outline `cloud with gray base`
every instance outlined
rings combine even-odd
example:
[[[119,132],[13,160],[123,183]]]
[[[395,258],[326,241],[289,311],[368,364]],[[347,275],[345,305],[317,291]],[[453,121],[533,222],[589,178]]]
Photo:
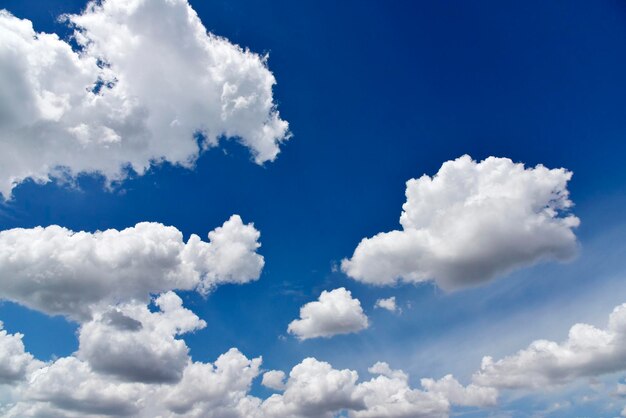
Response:
[[[412,417],[447,418],[453,405],[480,407],[494,405],[497,395],[497,390],[473,385],[463,386],[450,375],[439,380],[423,379],[421,389],[410,387],[407,373],[391,369],[387,363],[378,362],[368,370],[375,377],[360,382],[356,370],[336,369],[329,363],[309,357],[293,367],[288,375],[281,371],[268,371],[263,376],[263,384],[279,392],[263,400],[249,393],[253,382],[260,374],[261,358],[249,359],[233,347],[212,363],[198,362],[191,359],[184,341],[175,337],[202,328],[206,323],[182,305],[182,300],[173,291],[158,295],[155,301],[160,310],[152,313],[146,305],[134,302],[111,306],[80,327],[78,333],[80,344],[77,353],[45,363],[37,360],[25,350],[21,335],[0,330],[0,390],[6,402],[0,412],[5,418],[54,416],[59,418],[96,417],[155,417],[172,418],[178,416],[216,418],[330,418],[344,411],[352,418],[405,418]]]
[[[0,231],[0,299],[9,300],[48,314],[61,314],[80,321],[85,320],[108,305],[134,300],[147,301],[151,294],[175,290],[196,290],[205,293],[222,283],[244,283],[258,279],[264,264],[264,258],[256,252],[260,245],[258,241],[260,234],[252,224],[244,224],[239,215],[233,215],[228,221],[208,234],[208,243],[196,235],[191,235],[187,242],[183,242],[183,235],[177,228],[156,223],[144,222],[122,230],[111,230],[92,232],[75,232],[59,226],[41,227]]]
[[[573,231],[579,224],[579,219],[568,212],[572,207],[567,184],[573,174],[563,168],[549,169],[541,165],[531,168],[504,158],[490,157],[478,163],[466,155],[455,160],[445,162],[433,178],[427,175],[407,181],[406,198],[400,220],[403,229],[380,233],[359,243],[351,258],[342,260],[341,269],[349,276],[359,281],[376,285],[390,285],[400,282],[416,283],[433,280],[441,287],[449,290],[475,285],[504,275],[516,269],[546,260],[568,260],[577,253],[577,241]]]
[[[496,360],[489,356],[484,356],[480,370],[473,375],[474,383],[486,386],[512,389],[527,388],[538,389],[570,383],[579,378],[591,378],[626,370],[626,303],[616,307],[610,315],[605,329],[598,328],[588,324],[579,323],[572,326],[566,340],[562,342],[543,340],[534,341],[526,348],[513,355]]]
[[[275,160],[283,142],[289,138],[288,123],[281,119],[274,103],[272,89],[276,81],[267,64],[267,56],[261,56],[231,43],[227,39],[208,33],[198,16],[186,0],[105,0],[100,2],[90,2],[81,14],[62,16],[73,29],[78,51],[55,34],[37,33],[31,22],[0,10],[0,196],[9,199],[13,189],[27,178],[41,184],[55,178],[73,177],[81,173],[99,173],[109,182],[120,180],[127,176],[129,167],[141,175],[153,165],[166,161],[190,169],[203,150],[217,146],[220,138],[235,138],[249,150],[257,164]]]

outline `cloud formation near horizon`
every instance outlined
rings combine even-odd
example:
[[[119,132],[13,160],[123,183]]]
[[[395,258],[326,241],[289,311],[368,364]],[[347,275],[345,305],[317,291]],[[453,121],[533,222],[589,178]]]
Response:
[[[588,324],[578,323],[572,326],[566,340],[560,343],[547,340],[537,340],[515,354],[496,361],[490,356],[484,357],[479,371],[474,374],[473,381],[479,385],[510,389],[525,388],[538,389],[567,384],[581,377],[597,377],[602,375],[626,370],[626,303],[615,307],[610,315],[606,329],[601,329]]]
[[[504,158],[490,157],[478,163],[466,155],[455,160],[445,162],[434,177],[425,176],[407,181],[406,198],[400,220],[403,229],[380,233],[359,243],[352,257],[342,261],[341,269],[349,276],[359,281],[376,285],[391,285],[400,281],[412,283],[434,280],[440,287],[449,290],[475,285],[506,274],[518,268],[534,264],[543,260],[568,260],[576,254],[577,244],[573,229],[579,225],[579,218],[566,212],[574,205],[569,198],[567,184],[573,174],[563,168],[549,169],[541,165],[531,168]]]
[[[288,374],[278,370],[265,372],[262,384],[278,392],[263,400],[250,394],[251,384],[261,373],[262,358],[249,359],[234,347],[211,364],[191,360],[186,343],[176,336],[204,328],[204,321],[182,306],[182,300],[172,291],[156,297],[157,312],[150,312],[145,305],[138,303],[111,305],[91,320],[82,324],[78,331],[80,346],[76,354],[45,363],[34,358],[24,347],[21,334],[10,334],[0,328],[0,384],[9,400],[2,412],[4,417],[36,417],[44,413],[60,417],[99,416],[173,417],[181,414],[190,417],[329,418],[343,411],[353,418],[449,417],[452,407],[488,408],[496,405],[500,390],[533,390],[568,384],[582,378],[598,378],[604,375],[626,370],[626,303],[615,308],[604,330],[585,324],[575,324],[563,343],[539,340],[515,354],[496,361],[487,356],[469,385],[463,386],[451,374],[438,379],[422,378],[419,389],[410,387],[408,374],[401,370],[394,370],[386,362],[378,362],[367,370],[374,376],[369,380],[360,380],[358,372],[348,369],[336,369],[329,363],[310,357],[295,365]]]
[[[276,159],[281,143],[289,138],[288,123],[280,118],[273,100],[272,89],[276,80],[267,67],[267,59],[231,43],[227,39],[208,33],[196,13],[186,0],[106,0],[89,3],[82,14],[62,17],[74,28],[78,51],[55,34],[37,33],[29,20],[14,17],[8,11],[0,10],[0,195],[8,199],[15,187],[26,179],[41,183],[82,173],[100,173],[109,182],[124,179],[130,168],[141,175],[153,164],[165,161],[190,168],[201,151],[216,146],[222,137],[235,138],[250,150],[256,163],[261,164]]]
[[[4,417],[38,417],[42,415],[60,417],[96,416],[173,417],[177,416],[219,418],[329,418],[345,410],[352,418],[448,417],[451,406],[490,406],[496,402],[497,390],[473,385],[463,386],[450,375],[440,380],[422,379],[422,389],[411,388],[406,373],[379,362],[369,369],[372,379],[359,382],[358,372],[347,369],[335,369],[329,363],[308,357],[292,368],[287,378],[282,370],[264,373],[263,384],[280,392],[264,400],[249,394],[252,383],[260,374],[261,358],[249,359],[234,348],[223,354],[213,363],[194,362],[188,356],[184,341],[172,338],[172,333],[185,333],[203,326],[203,321],[182,306],[180,298],[171,292],[159,296],[156,300],[162,312],[150,313],[138,304],[121,307],[123,314],[140,323],[141,328],[105,324],[102,316],[78,329],[81,347],[75,355],[44,363],[34,359],[24,348],[19,334],[12,335],[0,330],[0,358],[20,366],[23,371],[0,383],[11,385],[7,395],[11,400],[1,412]],[[180,345],[183,362],[173,362],[157,357],[173,354],[172,340]],[[85,339],[100,349],[97,356],[85,355]],[[94,338],[92,327],[111,327],[110,331]],[[129,353],[126,359],[120,359],[118,353]],[[104,361],[115,368],[101,367]],[[153,333],[146,340],[146,333]],[[155,320],[158,315],[167,316]]]

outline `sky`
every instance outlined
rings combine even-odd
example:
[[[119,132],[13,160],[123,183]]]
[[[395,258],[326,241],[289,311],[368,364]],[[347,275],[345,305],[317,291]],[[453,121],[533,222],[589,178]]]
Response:
[[[97,5],[73,0],[0,0],[0,149],[0,417],[138,416],[241,417],[609,417],[626,416],[626,267],[624,263],[626,222],[626,122],[626,5],[618,1],[503,2],[482,0],[460,2],[104,0]]]

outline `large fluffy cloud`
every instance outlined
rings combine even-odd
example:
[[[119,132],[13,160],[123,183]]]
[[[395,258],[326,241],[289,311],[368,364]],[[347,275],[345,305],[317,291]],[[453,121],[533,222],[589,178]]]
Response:
[[[561,343],[545,340],[534,341],[529,347],[495,362],[490,356],[483,358],[481,368],[473,377],[474,382],[482,385],[506,388],[543,388],[553,385],[565,384],[581,377],[595,377],[604,374],[626,370],[626,303],[615,308],[609,318],[608,325],[604,330],[587,324],[577,323],[571,328],[567,339]]]
[[[258,163],[275,160],[281,142],[289,137],[287,122],[281,120],[273,102],[272,88],[276,80],[267,67],[266,58],[234,45],[227,40],[209,33],[186,0],[105,0],[89,3],[83,14],[65,16],[66,21],[74,27],[78,51],[54,34],[36,33],[30,21],[18,19],[6,11],[0,11],[0,194],[7,198],[15,186],[28,177],[40,183],[59,176],[74,175],[81,172],[98,172],[111,181],[124,178],[127,166],[141,174],[153,163],[165,161],[190,167],[201,150],[216,146],[221,137],[236,138],[249,149]]]
[[[204,293],[220,283],[244,283],[258,278],[264,263],[263,257],[257,253],[259,233],[252,224],[244,224],[239,216],[234,215],[222,225],[209,233],[209,242],[202,241],[197,235],[192,235],[185,244],[181,231],[156,223],[142,223],[120,231],[112,229],[101,232],[74,232],[58,226],[0,231],[0,299],[10,300],[49,314],[68,315],[75,319],[87,319],[97,307],[136,299],[142,301],[148,300],[150,294],[177,289],[185,290],[196,289]]]
[[[490,157],[479,163],[466,156],[444,163],[434,177],[425,176],[407,181],[406,200],[400,220],[403,229],[386,232],[361,240],[351,259],[342,260],[342,269],[346,274],[360,281],[378,285],[394,284],[398,281],[415,282],[434,280],[444,289],[452,289],[476,284],[507,273],[514,269],[548,259],[565,260],[573,256],[578,248],[573,230],[580,223],[577,217],[566,213],[572,206],[567,188],[572,173],[564,169],[549,169],[541,165],[531,168],[504,158]]]
[[[318,301],[308,303],[301,307],[300,312],[300,318],[291,322],[288,327],[288,332],[293,334],[302,340],[320,337],[330,337],[334,335],[352,333],[362,330],[368,327],[368,319],[363,311],[359,300],[352,297],[351,292],[342,287],[331,291],[323,291],[320,296]]]

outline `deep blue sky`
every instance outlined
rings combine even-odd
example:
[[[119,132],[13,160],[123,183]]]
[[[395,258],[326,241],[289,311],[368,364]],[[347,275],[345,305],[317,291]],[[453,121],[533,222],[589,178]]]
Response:
[[[536,336],[560,339],[575,320],[604,318],[618,300],[597,296],[598,305],[567,309],[565,300],[606,288],[625,290],[610,279],[624,270],[619,256],[626,217],[626,176],[624,160],[626,140],[626,3],[618,1],[443,1],[421,2],[381,1],[190,1],[208,29],[256,52],[270,52],[269,67],[279,82],[274,91],[282,118],[289,121],[293,135],[275,162],[260,167],[250,162],[248,151],[234,143],[203,154],[194,171],[168,166],[155,167],[148,175],[126,181],[112,193],[104,190],[98,178],[81,177],[78,190],[56,185],[25,184],[15,189],[15,199],[0,210],[0,229],[57,224],[76,230],[123,228],[141,221],[158,221],[203,236],[236,212],[260,229],[266,265],[260,281],[248,285],[222,287],[205,299],[186,294],[189,306],[209,323],[206,329],[186,338],[196,359],[210,360],[234,345],[250,356],[263,355],[265,367],[287,369],[308,355],[331,361],[337,366],[364,370],[376,358],[410,370],[417,380],[424,373],[444,374],[447,370],[461,375],[477,368],[485,347],[502,354],[521,348]],[[526,163],[567,168],[575,173],[569,187],[580,226],[581,256],[570,265],[544,265],[521,272],[493,284],[448,295],[430,285],[372,289],[331,271],[331,265],[350,255],[361,238],[398,227],[406,179],[436,172],[442,162],[467,153],[477,160],[492,155]],[[374,325],[361,334],[307,342],[279,338],[302,304],[318,297],[321,290],[347,286],[362,302]],[[60,318],[50,319],[7,303],[0,305],[0,316],[9,331],[22,331],[27,348],[41,358],[68,354],[75,349],[74,326]],[[1,0],[0,7],[33,21],[36,30],[68,35],[65,27],[54,20],[60,13],[80,11],[84,1]],[[465,366],[456,358],[423,359],[438,343],[477,326],[502,337],[468,352]],[[506,334],[514,330],[498,326],[497,321],[515,320],[533,305],[556,323],[531,324],[519,337]],[[413,306],[399,318],[371,308],[376,298],[394,295]]]

